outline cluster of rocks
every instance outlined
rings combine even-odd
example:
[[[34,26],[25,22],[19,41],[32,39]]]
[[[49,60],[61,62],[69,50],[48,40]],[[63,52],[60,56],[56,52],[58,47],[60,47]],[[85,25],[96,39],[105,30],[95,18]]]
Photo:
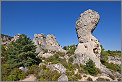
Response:
[[[12,38],[4,36],[3,37],[2,39],[1,37],[1,44],[7,45],[8,44],[14,42],[18,39],[21,34],[18,33],[18,35],[14,35],[14,37]]]
[[[58,81],[68,81],[68,77],[65,75],[66,71],[66,69],[61,63],[57,63],[57,64],[48,65],[46,66],[52,70],[56,70],[60,73],[62,74],[58,79]]]
[[[120,66],[121,62],[121,57],[116,57],[118,56],[112,57],[114,56],[108,56],[108,62],[110,63],[119,64]]]
[[[10,41],[11,39],[11,37],[9,36],[3,36],[1,39],[1,41],[5,42],[6,41]]]
[[[97,68],[100,68],[100,57],[101,49],[99,41],[95,38],[92,34],[98,23],[100,18],[99,14],[97,12],[90,9],[86,11],[79,16],[81,17],[77,19],[79,20],[77,20],[75,25],[78,39],[78,43],[77,47],[75,51],[75,53],[77,57],[74,61],[74,63],[76,63],[80,64],[80,63],[84,65],[89,59],[93,60],[95,63]]]
[[[34,44],[37,45],[36,53],[37,51],[38,53],[42,51],[44,49],[50,50],[53,51],[62,52],[66,52],[66,51],[62,49],[62,47],[58,44],[55,36],[51,34],[52,35],[47,35],[47,36],[46,38],[44,34],[35,34],[33,40]]]

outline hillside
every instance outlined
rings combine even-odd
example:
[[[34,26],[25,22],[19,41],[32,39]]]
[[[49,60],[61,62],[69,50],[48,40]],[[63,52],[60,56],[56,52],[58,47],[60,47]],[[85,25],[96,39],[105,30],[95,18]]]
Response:
[[[1,77],[2,81],[53,81],[121,81],[121,51],[109,51],[111,50],[106,51],[105,52],[103,47],[100,43],[92,34],[98,23],[100,19],[99,13],[90,9],[81,14],[76,23],[75,27],[78,38],[78,44],[76,45],[71,45],[65,46],[62,48],[58,43],[55,36],[52,34],[50,34],[46,36],[43,34],[35,34],[33,40],[32,40],[24,34],[20,34],[16,35],[9,41],[8,41],[7,45],[1,44],[1,51],[2,49],[1,58],[2,62],[1,69]]]

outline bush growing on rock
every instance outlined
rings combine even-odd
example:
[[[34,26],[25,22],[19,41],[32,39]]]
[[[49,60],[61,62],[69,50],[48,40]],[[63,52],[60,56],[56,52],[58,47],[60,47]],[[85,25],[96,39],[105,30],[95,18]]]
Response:
[[[48,52],[48,50],[46,49],[41,49],[43,50],[43,54]]]
[[[121,81],[121,78],[119,78],[118,81]]]
[[[55,59],[58,59],[59,57],[59,55],[58,54],[54,54]]]
[[[73,76],[75,76],[79,79],[81,79],[82,78],[80,74],[78,73]]]
[[[69,63],[73,63],[73,58],[71,56],[68,60]]]
[[[108,53],[105,51],[101,51],[100,60],[103,64],[104,63],[107,62],[108,58]]]
[[[40,71],[41,67],[40,67],[37,65],[33,65],[30,67],[28,67],[28,69],[26,73],[27,75],[32,74],[33,74],[37,75]]]
[[[89,60],[86,64],[85,68],[83,68],[87,71],[88,71],[89,74],[93,75],[97,75],[99,71],[98,72],[98,68],[95,67],[95,63],[90,59]]]
[[[109,74],[109,77],[114,80],[115,80],[115,77],[113,75]]]
[[[89,77],[88,76],[87,81],[93,81],[91,77]]]
[[[108,68],[116,72],[119,71],[117,72],[121,73],[121,66],[120,65],[111,63],[105,62],[104,65]]]
[[[97,79],[95,80],[97,81],[107,81],[103,78],[99,78]]]
[[[55,70],[53,71],[52,71],[48,69],[49,70],[42,70],[42,74],[41,72],[38,78],[37,77],[38,81],[58,81],[58,79],[61,74],[59,73],[57,73],[59,72]]]
[[[24,79],[26,76],[26,75],[22,70],[18,69],[13,69],[15,70],[11,71],[10,75],[8,76],[7,81],[16,81]]]

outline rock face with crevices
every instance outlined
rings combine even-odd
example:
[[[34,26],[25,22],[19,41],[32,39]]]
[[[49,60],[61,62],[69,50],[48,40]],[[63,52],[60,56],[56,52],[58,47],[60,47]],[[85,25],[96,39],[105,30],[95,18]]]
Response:
[[[68,81],[68,77],[64,74],[62,74],[58,79],[58,81]]]
[[[58,64],[54,64],[48,65],[46,66],[52,70],[56,70],[60,73],[65,74],[66,72],[66,68],[60,63],[56,63]]]
[[[35,34],[33,40],[34,44],[37,45],[36,52],[41,52],[43,48],[44,49],[47,49],[53,51],[57,51],[58,53],[58,51],[62,52],[66,52],[66,51],[62,49],[62,47],[58,44],[55,36],[51,34],[51,36],[49,33],[49,36],[48,34],[46,38],[44,34]]]
[[[73,63],[84,64],[90,59],[92,59],[95,63],[97,68],[100,68],[100,57],[101,49],[99,41],[95,38],[92,34],[98,23],[100,19],[100,17],[98,13],[97,12],[90,9],[84,12],[79,16],[81,17],[77,19],[79,20],[77,20],[75,25],[78,39],[78,43],[77,47],[75,51],[76,56],[77,56]]]

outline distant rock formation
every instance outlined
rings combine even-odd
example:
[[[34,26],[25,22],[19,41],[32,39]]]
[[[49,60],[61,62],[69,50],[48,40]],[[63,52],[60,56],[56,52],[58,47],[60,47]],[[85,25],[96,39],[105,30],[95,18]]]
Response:
[[[97,25],[99,21],[100,17],[98,13],[90,9],[86,11],[79,16],[81,17],[77,19],[79,20],[77,20],[75,25],[77,34],[78,40],[79,41],[77,47],[75,51],[75,53],[77,57],[74,61],[74,63],[84,64],[90,59],[92,59],[95,63],[97,68],[100,68],[100,57],[101,49],[99,41],[95,38],[92,34]]]
[[[121,57],[115,56],[116,57],[108,56],[108,62],[111,63],[117,64],[121,65]]]
[[[62,52],[66,52],[66,51],[62,49],[62,47],[58,44],[55,36],[51,34],[52,35],[47,35],[47,36],[46,38],[44,34],[35,34],[33,40],[34,44],[37,45],[36,52],[41,52],[43,48],[44,49],[47,49],[52,51],[56,51],[59,52],[57,51]]]
[[[21,34],[18,33],[18,35],[14,35],[14,37],[13,37],[6,35],[0,34],[2,35],[1,38],[1,44],[7,45],[8,44],[14,42],[18,39]]]

